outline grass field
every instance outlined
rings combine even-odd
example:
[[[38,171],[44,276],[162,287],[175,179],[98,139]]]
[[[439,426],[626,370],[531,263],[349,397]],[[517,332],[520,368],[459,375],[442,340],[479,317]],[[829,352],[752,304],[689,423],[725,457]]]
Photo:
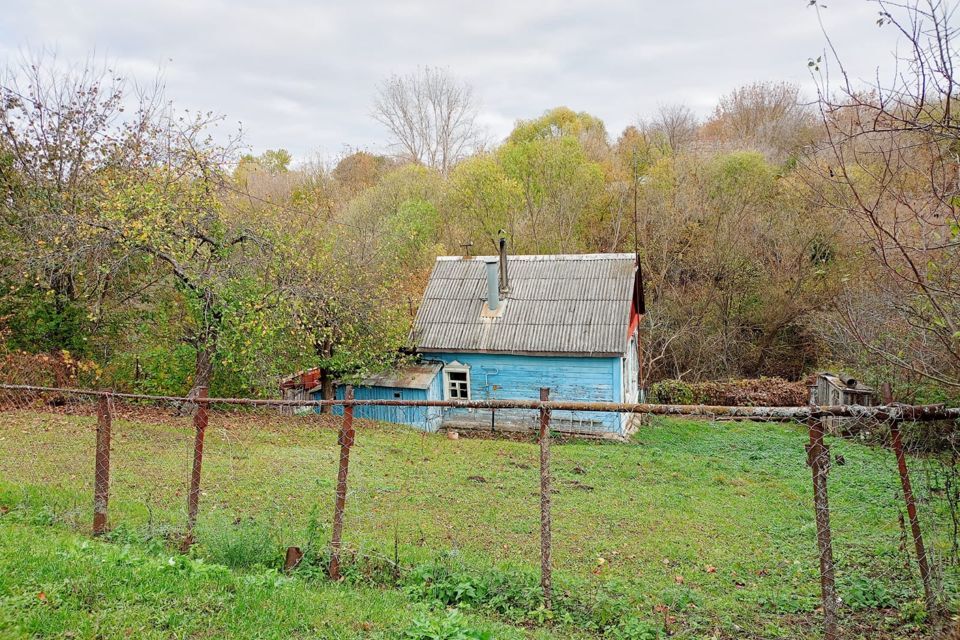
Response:
[[[382,425],[360,424],[352,459],[346,523],[347,580],[332,586],[323,576],[338,452],[333,420],[216,414],[208,432],[197,544],[188,558],[172,551],[185,525],[184,507],[192,444],[189,422],[156,412],[134,412],[114,422],[111,533],[105,541],[89,541],[94,419],[86,416],[30,411],[0,412],[0,635],[14,637],[149,637],[618,638],[801,638],[818,636],[818,569],[804,429],[793,425],[660,420],[644,426],[630,444],[564,443],[553,447],[555,564],[558,602],[553,613],[541,608],[538,593],[539,508],[537,446],[529,442],[445,438]],[[831,468],[830,485],[838,575],[846,637],[882,638],[921,637],[926,633],[916,577],[907,570],[898,517],[898,482],[889,452],[846,441],[829,443],[844,462]],[[932,545],[943,551],[948,527],[933,502],[921,502]],[[277,571],[287,544],[306,548],[306,562],[288,579]],[[957,576],[951,568],[944,575],[945,598],[952,599]]]

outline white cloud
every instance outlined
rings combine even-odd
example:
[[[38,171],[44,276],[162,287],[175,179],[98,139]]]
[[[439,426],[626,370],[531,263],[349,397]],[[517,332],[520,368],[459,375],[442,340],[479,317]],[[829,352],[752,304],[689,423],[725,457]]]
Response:
[[[114,0],[11,0],[0,28],[0,52],[10,61],[24,47],[56,46],[61,60],[82,60],[95,49],[141,82],[150,82],[162,68],[168,95],[181,107],[222,112],[230,123],[242,120],[248,144],[256,150],[285,146],[299,158],[339,153],[345,146],[384,149],[385,131],[368,115],[376,85],[384,77],[426,65],[444,66],[473,84],[482,102],[481,122],[496,140],[506,136],[517,119],[531,117],[560,104],[603,117],[612,135],[663,103],[684,102],[705,116],[721,94],[750,81],[783,79],[811,86],[806,61],[823,51],[824,40],[815,15],[804,0],[740,0],[736,2],[633,0],[488,0],[470,3],[441,0],[359,2],[184,0],[151,3]],[[857,76],[869,78],[877,65],[886,63],[896,40],[892,32],[874,26],[875,7],[867,2],[834,2],[823,13],[824,21]]]

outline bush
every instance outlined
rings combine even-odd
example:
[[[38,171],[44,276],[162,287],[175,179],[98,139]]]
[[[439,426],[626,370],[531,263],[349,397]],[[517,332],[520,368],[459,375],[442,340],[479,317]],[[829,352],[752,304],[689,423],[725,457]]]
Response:
[[[655,625],[648,622],[635,618],[628,618],[622,622],[617,626],[612,628],[606,632],[605,637],[614,640],[659,640],[664,637],[664,633],[662,629]]]
[[[896,606],[895,598],[883,584],[877,580],[862,576],[855,576],[846,581],[841,590],[843,601],[853,610],[868,609],[875,609],[890,608]]]
[[[493,634],[488,631],[482,631],[471,627],[459,611],[455,609],[448,611],[443,617],[430,617],[423,615],[418,616],[404,632],[401,637],[405,640],[493,640]]]
[[[805,381],[791,382],[781,378],[766,378],[688,383],[677,380],[664,380],[651,385],[649,397],[651,402],[663,404],[677,404],[681,405],[698,404],[721,406],[802,406],[808,403],[808,390]]]
[[[216,527],[205,527],[199,532],[198,539],[202,542],[197,552],[213,562],[235,569],[258,567],[278,567],[282,560],[281,548],[274,541],[269,528],[265,524],[252,520],[244,520],[231,525]]]
[[[650,389],[650,401],[654,403],[663,404],[693,404],[695,396],[691,386],[679,380],[663,380],[652,385]]]
[[[530,612],[538,609],[542,603],[542,593],[536,576],[518,571],[492,571],[479,574],[470,572],[467,568],[440,560],[415,567],[404,577],[404,591],[409,595],[422,601],[438,603],[443,606],[460,606],[483,607],[515,620],[524,621]]]

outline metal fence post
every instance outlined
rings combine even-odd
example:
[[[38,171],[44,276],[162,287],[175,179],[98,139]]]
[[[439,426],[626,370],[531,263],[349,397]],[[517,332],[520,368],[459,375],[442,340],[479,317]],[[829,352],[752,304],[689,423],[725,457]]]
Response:
[[[112,417],[112,399],[110,394],[99,396],[97,408],[97,417],[95,463],[93,535],[101,535],[106,531],[107,525],[110,479],[110,456]]]
[[[194,542],[194,530],[198,515],[203,451],[205,432],[208,425],[209,415],[209,404],[205,401],[208,396],[208,387],[199,387],[197,397],[197,410],[194,416],[195,440],[193,456],[193,461],[188,498],[188,522],[187,533],[183,542],[182,548],[185,552]]]
[[[344,416],[339,436],[340,454],[336,491],[333,527],[331,542],[331,553],[329,571],[330,578],[335,581],[340,579],[340,553],[342,541],[343,520],[345,507],[349,466],[350,449],[354,443],[355,435],[353,425],[354,406],[350,405],[344,405]],[[345,390],[345,400],[354,400],[353,387],[348,385]]]
[[[809,422],[809,435],[810,441],[807,447],[808,463],[812,470],[814,500],[821,583],[821,591],[824,614],[824,635],[826,640],[836,640],[838,636],[837,605],[834,564],[833,560],[828,495],[827,478],[830,464],[829,448],[824,445],[824,431],[823,422],[817,418],[811,418]]]
[[[541,407],[540,412],[539,442],[540,448],[540,485],[541,491],[540,500],[541,522],[541,584],[544,601],[544,607],[549,611],[552,607],[552,547],[550,453],[550,423],[551,413],[549,409]],[[541,402],[549,400],[549,388],[540,388],[540,398]]]
[[[928,613],[932,620],[937,615],[937,602],[933,588],[930,569],[920,526],[917,509],[905,457],[899,420],[893,419],[890,424],[892,450],[896,458],[903,496],[906,506],[917,557],[917,561],[923,587],[925,600]],[[893,403],[892,389],[889,383],[882,383],[881,392],[883,403],[888,406]]]

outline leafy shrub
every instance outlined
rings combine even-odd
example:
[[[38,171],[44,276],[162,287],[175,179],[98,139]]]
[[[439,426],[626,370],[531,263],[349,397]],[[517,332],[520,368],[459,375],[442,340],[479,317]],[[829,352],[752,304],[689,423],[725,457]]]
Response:
[[[637,618],[632,617],[626,619],[616,626],[611,628],[606,632],[605,637],[614,640],[658,640],[664,637],[664,633],[662,629],[655,625]]]
[[[662,404],[694,404],[694,393],[690,385],[678,380],[663,380],[652,385],[650,389],[650,398],[651,402]]]
[[[198,537],[202,544],[197,553],[201,554],[211,561],[234,569],[258,567],[277,567],[281,560],[280,548],[273,540],[270,529],[264,524],[254,520],[244,520],[230,525],[205,528],[200,531]]]
[[[862,576],[856,576],[847,580],[841,590],[843,601],[851,608],[855,610],[888,608],[896,606],[896,602],[893,596],[885,586],[877,580]]]
[[[401,638],[405,640],[492,640],[494,636],[491,632],[478,630],[470,626],[459,611],[454,608],[441,617],[429,617],[422,614],[414,619],[411,625],[403,631]]]
[[[905,622],[917,625],[922,625],[928,620],[928,612],[924,603],[922,600],[913,600],[902,604],[899,608],[900,619]]]
[[[515,620],[525,620],[542,605],[542,595],[536,575],[517,571],[492,571],[476,574],[457,564],[440,560],[415,567],[404,578],[404,590],[408,595],[423,601],[437,603],[444,606],[460,606],[483,607]]]

